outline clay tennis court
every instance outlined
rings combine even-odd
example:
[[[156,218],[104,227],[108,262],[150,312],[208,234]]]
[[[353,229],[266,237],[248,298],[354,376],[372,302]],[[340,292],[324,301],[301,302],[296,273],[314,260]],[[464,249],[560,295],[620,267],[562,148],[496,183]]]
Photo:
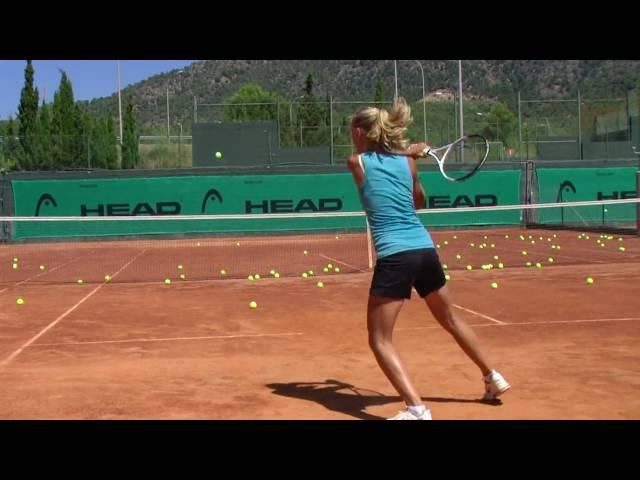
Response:
[[[11,244],[0,245],[0,419],[381,419],[394,414],[404,406],[378,367],[368,346],[365,314],[370,275],[365,234],[303,236]],[[471,325],[513,387],[497,405],[480,401],[483,392],[481,374],[444,330],[440,328],[415,293],[400,315],[394,340],[435,419],[639,419],[640,410],[640,237],[624,234],[601,240],[600,233],[588,232],[589,239],[577,237],[581,232],[510,228],[431,232],[448,271],[457,312]],[[257,272],[264,278],[250,282],[246,277]],[[302,271],[314,270],[312,278],[301,278]],[[492,270],[482,270],[480,265],[493,263]],[[254,311],[248,307],[250,300],[259,304]],[[330,262],[335,269],[322,271]],[[272,269],[282,276],[273,279]]]

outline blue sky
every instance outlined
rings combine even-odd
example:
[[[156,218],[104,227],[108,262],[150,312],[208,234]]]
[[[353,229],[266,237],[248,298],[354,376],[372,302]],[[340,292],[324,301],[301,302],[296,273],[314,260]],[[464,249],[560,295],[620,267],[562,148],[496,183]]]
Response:
[[[113,94],[117,88],[117,62],[113,60],[34,60],[33,64],[35,72],[35,84],[39,91],[41,100],[45,93],[47,102],[52,101],[54,93],[60,83],[60,70],[66,71],[72,83],[76,100],[88,100]],[[24,69],[27,61],[9,60],[0,60],[0,120],[5,120],[11,115],[15,116],[19,102],[20,92],[24,83]],[[153,75],[181,68],[191,64],[195,60],[122,60],[121,65],[121,88],[140,81]]]

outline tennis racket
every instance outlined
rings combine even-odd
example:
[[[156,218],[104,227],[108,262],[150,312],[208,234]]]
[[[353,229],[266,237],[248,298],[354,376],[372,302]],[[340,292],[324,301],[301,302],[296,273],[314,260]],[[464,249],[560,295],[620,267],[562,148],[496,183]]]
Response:
[[[429,147],[424,150],[423,155],[433,157],[437,162],[440,170],[445,179],[452,182],[459,182],[467,180],[477,173],[486,160],[489,152],[489,145],[487,140],[483,136],[472,134],[460,138],[454,142],[444,146],[436,148]]]

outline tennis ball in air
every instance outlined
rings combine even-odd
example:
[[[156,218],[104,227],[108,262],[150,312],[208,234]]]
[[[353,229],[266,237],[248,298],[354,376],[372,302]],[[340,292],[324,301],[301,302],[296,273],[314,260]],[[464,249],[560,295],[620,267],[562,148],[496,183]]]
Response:
[[[619,251],[624,252],[626,250],[625,247],[622,246],[618,248]]]
[[[221,152],[220,153],[219,151],[215,153],[215,156],[217,160],[222,159],[223,156]]]
[[[248,278],[249,281],[253,281],[254,279],[253,275],[249,275]]]
[[[45,270],[45,266],[44,265],[40,265],[39,268],[41,271]]]
[[[341,272],[340,271],[340,268],[338,267],[337,267],[333,270],[337,273]]]
[[[473,267],[471,265],[467,265],[466,268],[468,271],[471,271]]]
[[[317,285],[318,288],[323,288],[324,286],[323,282],[318,282]]]
[[[498,288],[498,284],[496,282],[492,282],[494,283],[491,283],[491,287],[492,289],[496,289]]]
[[[171,280],[167,278],[167,279],[164,280],[164,283],[168,285],[171,284]]]
[[[226,275],[226,271],[223,269],[221,270],[220,271],[220,275],[224,276]]]
[[[258,280],[262,277],[258,274],[255,274],[254,276],[255,280]]]
[[[594,282],[593,278],[589,277],[586,279],[586,283],[589,284],[593,284]]]
[[[180,274],[179,277],[181,280],[185,280],[186,278],[185,274]]]
[[[107,282],[108,283],[111,279],[112,278],[108,275],[107,274],[104,278],[105,282]]]
[[[24,300],[22,298],[18,298],[16,302],[18,305],[22,305],[24,304]]]
[[[503,263],[499,263],[498,266],[499,269],[503,269],[504,267]]]
[[[249,303],[249,307],[252,309],[256,309],[257,307],[257,303],[254,301],[252,301]]]
[[[280,275],[277,271],[274,275],[275,278],[279,278],[280,276]]]
[[[77,283],[81,285],[85,282],[81,279],[78,279],[77,282]]]
[[[308,277],[308,273],[307,272],[303,272],[302,275],[303,278],[307,278]]]

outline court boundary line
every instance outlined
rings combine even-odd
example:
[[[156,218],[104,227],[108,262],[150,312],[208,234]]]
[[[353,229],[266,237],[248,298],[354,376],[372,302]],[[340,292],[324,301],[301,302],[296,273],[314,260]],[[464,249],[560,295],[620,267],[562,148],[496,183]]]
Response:
[[[494,322],[496,324],[505,324],[505,322],[503,322],[487,315],[481,313],[456,304],[453,304],[453,308],[454,307],[467,312]]]
[[[76,345],[109,344],[138,343],[172,341],[206,340],[213,339],[257,338],[264,337],[298,336],[303,335],[303,332],[286,332],[284,333],[260,334],[244,334],[222,335],[206,336],[184,337],[150,338],[127,339],[119,340],[88,341],[84,342],[72,342],[50,343],[35,343],[28,346],[32,348],[37,347],[55,346]]]
[[[95,288],[73,306],[67,310],[42,330],[0,363],[0,368],[1,368],[7,365],[15,358],[26,348],[32,344],[49,330],[71,313],[103,287],[107,283],[102,283]],[[117,271],[112,277],[115,277],[147,251],[147,249],[144,249]]]
[[[529,322],[503,322],[500,324],[491,323],[479,324],[470,324],[469,326],[473,328],[476,327],[490,327],[492,326],[497,327],[510,326],[533,325],[544,325],[567,324],[594,323],[601,323],[623,321],[640,321],[640,317],[622,317],[620,318],[586,319],[570,320],[545,321]],[[438,325],[433,325],[431,326],[409,327],[399,327],[395,330],[412,330],[435,329],[443,328]]]

